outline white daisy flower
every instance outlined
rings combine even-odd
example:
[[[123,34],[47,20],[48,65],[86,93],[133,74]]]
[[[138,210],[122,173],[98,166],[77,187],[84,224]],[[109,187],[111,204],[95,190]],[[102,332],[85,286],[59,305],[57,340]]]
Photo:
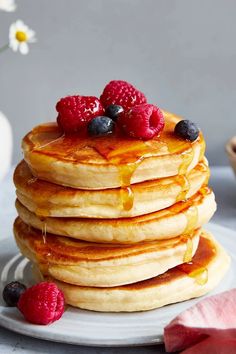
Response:
[[[0,0],[0,10],[7,11],[7,12],[11,12],[15,10],[16,8],[15,0]]]
[[[29,50],[28,42],[29,43],[37,42],[36,41],[35,34],[36,33],[27,26],[20,20],[18,20],[10,26],[9,33],[9,47],[15,52],[19,50],[21,54],[28,54]]]

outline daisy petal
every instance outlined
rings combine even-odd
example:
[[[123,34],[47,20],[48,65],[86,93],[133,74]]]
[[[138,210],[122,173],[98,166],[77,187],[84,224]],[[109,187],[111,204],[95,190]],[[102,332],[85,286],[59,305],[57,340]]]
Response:
[[[14,22],[13,25],[12,23],[9,29],[9,36],[15,36],[16,28],[16,26]]]
[[[28,54],[29,50],[28,44],[26,42],[22,42],[21,44],[20,42],[19,49],[20,53],[24,55]]]
[[[37,39],[34,37],[30,38],[28,40],[29,43],[33,43],[37,42]]]
[[[35,31],[34,31],[30,29],[28,31],[28,36],[30,37],[34,37],[35,35]]]
[[[35,38],[35,32],[33,30],[29,29],[28,29],[27,34],[29,40],[35,40],[34,36]]]
[[[17,40],[13,40],[9,43],[9,47],[15,52],[18,50],[19,46],[19,42]]]
[[[19,29],[20,30],[23,32],[28,32],[28,28],[29,30],[28,25],[27,27],[24,23]]]
[[[15,23],[16,28],[18,29],[22,29],[22,28],[24,25],[23,21],[21,20],[17,20]]]

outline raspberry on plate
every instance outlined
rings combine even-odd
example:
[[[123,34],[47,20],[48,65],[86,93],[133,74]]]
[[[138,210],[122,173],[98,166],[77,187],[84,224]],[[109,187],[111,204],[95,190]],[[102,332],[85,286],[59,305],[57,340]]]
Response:
[[[113,80],[108,83],[105,87],[100,99],[105,109],[106,108],[111,104],[116,105],[118,105],[122,106],[124,110],[127,110],[134,106],[148,102],[147,101],[145,95],[128,82],[120,80]]]
[[[122,113],[118,120],[118,123],[123,130],[130,136],[136,138],[140,138],[144,140],[147,140],[152,138],[156,135],[160,134],[164,127],[164,117],[162,111],[157,106],[150,104],[142,104],[132,108],[127,112]]]
[[[42,282],[27,289],[21,296],[18,302],[17,306],[20,311],[28,322],[41,325],[46,325],[51,323],[59,319],[62,315],[64,311],[64,296],[62,292],[54,283],[50,282]]]
[[[75,133],[87,125],[88,122],[93,118],[97,116],[103,115],[104,111],[101,103],[99,99],[93,96],[82,96],[76,95],[74,96],[68,96],[59,100],[56,105],[56,109],[58,113],[57,121],[59,126],[64,132],[69,133]]]

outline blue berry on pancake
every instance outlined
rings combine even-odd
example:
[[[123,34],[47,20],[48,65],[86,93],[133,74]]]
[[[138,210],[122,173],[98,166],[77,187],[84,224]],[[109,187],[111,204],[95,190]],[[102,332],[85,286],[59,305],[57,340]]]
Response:
[[[186,140],[188,140],[192,142],[196,140],[198,138],[199,134],[199,129],[196,125],[196,124],[189,120],[181,120],[176,124],[175,129],[174,131],[176,135]]]
[[[108,106],[105,111],[105,115],[112,119],[112,120],[116,121],[121,113],[124,111],[123,107],[119,105],[112,104]]]
[[[102,136],[107,135],[112,133],[115,125],[114,121],[110,118],[105,116],[100,116],[93,118],[88,124],[88,134],[91,136]]]

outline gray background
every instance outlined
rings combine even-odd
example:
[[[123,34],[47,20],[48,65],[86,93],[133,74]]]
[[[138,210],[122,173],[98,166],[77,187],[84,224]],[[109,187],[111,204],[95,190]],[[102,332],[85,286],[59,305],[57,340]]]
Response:
[[[41,122],[55,119],[55,103],[61,96],[77,93],[88,95],[99,95],[107,82],[112,79],[124,79],[134,84],[143,91],[151,102],[197,122],[205,133],[208,145],[208,156],[212,164],[227,164],[224,148],[225,141],[236,132],[235,113],[236,75],[235,71],[236,59],[236,47],[235,43],[236,25],[235,16],[236,0],[47,0],[17,0],[18,8],[16,13],[0,13],[0,47],[7,41],[9,25],[19,17],[37,32],[38,43],[31,45],[29,55],[24,57],[9,50],[0,56],[0,108],[11,121],[14,131],[14,163],[20,158],[20,139],[32,126]]]

